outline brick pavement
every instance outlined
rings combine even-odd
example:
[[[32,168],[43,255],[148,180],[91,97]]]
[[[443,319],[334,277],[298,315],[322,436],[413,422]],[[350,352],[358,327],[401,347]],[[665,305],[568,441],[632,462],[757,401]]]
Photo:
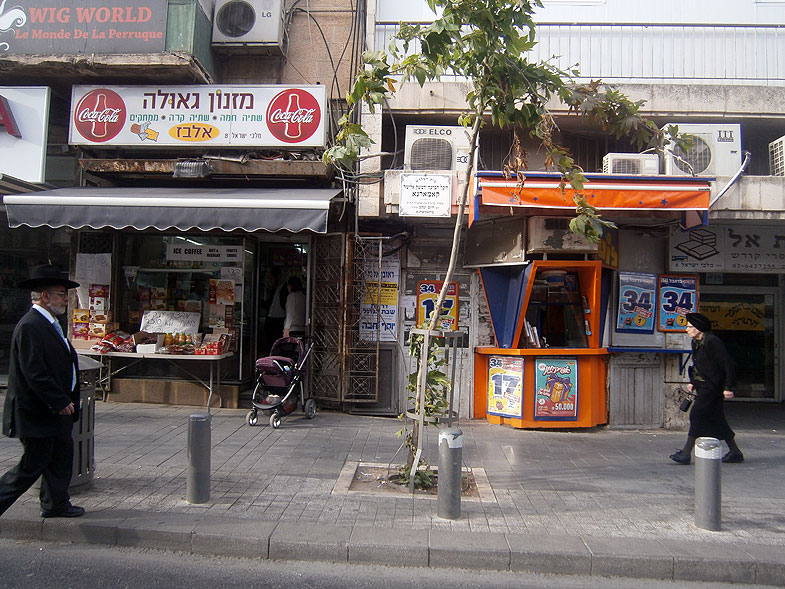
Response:
[[[248,427],[244,410],[215,409],[212,420],[211,498],[204,506],[185,503],[187,419],[197,408],[98,402],[96,412],[96,476],[92,488],[74,498],[89,511],[81,520],[39,520],[36,496],[29,492],[0,519],[0,536],[102,539],[112,543],[214,552],[248,549],[249,544],[264,546],[268,557],[281,556],[295,543],[298,557],[333,559],[332,549],[355,555],[355,561],[382,563],[393,547],[413,549],[411,564],[422,564],[423,541],[427,564],[542,569],[559,572],[589,571],[657,578],[687,578],[696,570],[704,570],[705,579],[742,582],[785,581],[785,512],[785,423],[780,427],[782,412],[767,415],[768,422],[752,415],[733,421],[747,462],[722,466],[722,532],[710,532],[693,527],[693,466],[677,466],[666,457],[683,443],[684,433],[659,430],[522,431],[478,421],[462,421],[465,465],[484,469],[490,486],[482,501],[462,501],[462,519],[450,522],[436,517],[436,499],[358,494],[336,485],[347,462],[389,463],[400,446],[398,420],[321,412],[311,422],[295,412],[277,431],[267,426]],[[19,441],[0,439],[0,470],[4,471],[19,459]],[[432,428],[427,445],[431,462],[437,463],[436,430]],[[487,559],[474,562],[479,540]],[[388,537],[379,536],[381,529],[402,530]],[[725,557],[708,558],[701,550]]]

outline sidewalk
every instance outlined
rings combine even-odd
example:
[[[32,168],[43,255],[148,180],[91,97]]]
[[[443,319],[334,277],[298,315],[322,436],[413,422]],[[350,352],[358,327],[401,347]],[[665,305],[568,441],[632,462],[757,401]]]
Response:
[[[659,430],[520,431],[479,420],[459,423],[464,433],[464,463],[485,473],[490,486],[484,489],[480,500],[462,501],[462,519],[452,522],[436,517],[436,498],[359,494],[347,490],[340,475],[352,462],[389,463],[399,448],[399,420],[322,412],[309,422],[297,411],[276,431],[265,424],[252,428],[245,424],[245,410],[213,410],[211,497],[207,505],[186,504],[186,452],[188,417],[199,408],[97,402],[96,407],[96,475],[92,488],[73,499],[88,510],[83,518],[41,520],[36,495],[28,493],[0,518],[0,537],[96,543],[262,558],[341,561],[410,566],[474,568],[552,573],[785,585],[785,425],[780,408],[762,405],[729,416],[747,460],[744,464],[722,465],[722,532],[695,529],[693,506],[694,466],[675,465],[667,456],[683,444],[685,433]],[[22,452],[18,440],[0,439],[0,473],[14,465]],[[429,461],[438,462],[436,429],[428,434]]]

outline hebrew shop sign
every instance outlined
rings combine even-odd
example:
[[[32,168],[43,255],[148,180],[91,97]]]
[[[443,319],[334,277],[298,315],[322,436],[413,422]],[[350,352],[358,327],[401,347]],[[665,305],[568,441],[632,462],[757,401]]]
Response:
[[[69,142],[74,145],[107,145],[151,147],[158,146],[200,147],[205,146],[301,147],[323,147],[325,142],[325,112],[326,94],[324,86],[287,87],[278,85],[258,86],[239,85],[235,86],[115,86],[111,87],[75,86],[72,91]]]
[[[103,54],[126,53],[157,53],[164,52],[168,4],[159,0],[79,0],[0,0],[0,54]]]

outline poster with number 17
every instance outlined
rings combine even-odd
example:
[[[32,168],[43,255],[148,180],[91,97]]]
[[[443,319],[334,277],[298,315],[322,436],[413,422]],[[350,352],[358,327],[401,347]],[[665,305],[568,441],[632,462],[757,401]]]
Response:
[[[659,275],[659,299],[658,331],[682,332],[686,331],[687,322],[685,314],[697,311],[698,305],[698,276],[670,275]]]

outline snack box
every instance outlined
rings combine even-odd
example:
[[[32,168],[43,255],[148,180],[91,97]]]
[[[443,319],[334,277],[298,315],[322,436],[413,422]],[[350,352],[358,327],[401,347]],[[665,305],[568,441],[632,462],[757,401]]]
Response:
[[[103,323],[89,323],[89,335],[93,337],[101,337],[106,336],[107,332],[107,324]]]
[[[90,313],[89,309],[74,309],[72,315],[73,323],[88,323],[90,319]]]

